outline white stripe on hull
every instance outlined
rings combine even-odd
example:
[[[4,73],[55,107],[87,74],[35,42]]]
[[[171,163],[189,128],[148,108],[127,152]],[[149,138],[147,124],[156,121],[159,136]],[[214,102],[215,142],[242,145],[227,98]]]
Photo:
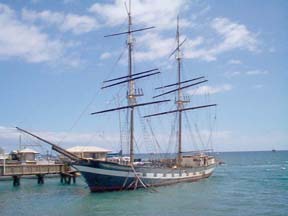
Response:
[[[174,180],[187,178],[187,179],[195,177],[195,178],[199,177],[203,175],[207,175],[212,173],[214,169],[214,167],[213,167],[206,170],[195,172],[186,172],[181,174],[183,175],[179,175],[179,173],[168,173],[164,175],[163,173],[146,173],[144,176],[143,173],[138,172],[137,175],[143,179],[174,179]],[[113,170],[106,169],[102,169],[84,166],[78,165],[74,165],[74,166],[78,171],[102,175],[112,176],[119,177],[135,177],[135,173],[131,171],[130,172]]]

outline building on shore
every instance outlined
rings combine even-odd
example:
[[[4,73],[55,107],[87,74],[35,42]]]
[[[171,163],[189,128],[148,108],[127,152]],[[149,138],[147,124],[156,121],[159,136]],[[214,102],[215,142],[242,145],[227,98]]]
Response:
[[[103,148],[92,146],[76,146],[71,148],[65,149],[68,151],[72,153],[81,158],[86,159],[90,159],[105,160],[107,156],[107,153],[111,152],[111,150],[108,150]]]
[[[40,153],[32,149],[26,148],[25,149],[19,150],[17,153],[20,161],[25,162],[36,162],[36,155],[37,155]]]

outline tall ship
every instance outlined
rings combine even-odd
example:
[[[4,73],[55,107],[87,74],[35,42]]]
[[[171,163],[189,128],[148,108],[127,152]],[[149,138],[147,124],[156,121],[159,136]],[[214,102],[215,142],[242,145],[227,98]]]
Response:
[[[128,63],[128,74],[124,76],[104,81],[107,85],[101,88],[110,88],[125,83],[127,84],[127,105],[91,113],[93,115],[101,115],[101,113],[114,112],[120,110],[127,110],[129,118],[129,129],[128,133],[129,141],[129,154],[125,156],[120,155],[116,157],[108,157],[104,160],[88,159],[80,158],[66,151],[60,147],[29,132],[19,128],[20,131],[27,133],[47,143],[51,144],[53,149],[67,156],[73,161],[72,166],[81,173],[89,187],[91,192],[118,191],[163,186],[183,182],[192,182],[207,178],[212,174],[216,166],[216,162],[215,157],[205,151],[189,152],[183,152],[182,123],[183,114],[192,110],[203,109],[215,106],[217,104],[210,104],[188,107],[186,105],[189,101],[183,94],[183,90],[200,84],[206,82],[203,76],[194,78],[187,80],[183,80],[181,76],[181,67],[182,61],[181,48],[185,41],[180,41],[179,17],[177,20],[176,49],[170,54],[176,56],[177,72],[177,79],[175,83],[164,85],[157,89],[171,89],[155,96],[153,101],[142,103],[137,103],[137,97],[142,96],[144,92],[135,88],[136,81],[161,73],[155,69],[135,73],[133,70],[133,53],[134,35],[136,32],[145,31],[155,27],[151,27],[139,29],[133,29],[131,11],[131,2],[127,10],[128,18],[128,30],[124,32],[113,34],[107,36],[127,35]],[[145,118],[157,118],[157,116],[163,116],[173,114],[177,114],[177,136],[175,145],[178,151],[169,158],[165,157],[151,160],[139,160],[135,155],[134,111],[140,107],[148,106],[157,104],[164,106],[174,101],[165,99],[158,100],[165,95],[170,95],[176,92],[176,97],[174,109],[163,112],[153,113],[142,117]]]

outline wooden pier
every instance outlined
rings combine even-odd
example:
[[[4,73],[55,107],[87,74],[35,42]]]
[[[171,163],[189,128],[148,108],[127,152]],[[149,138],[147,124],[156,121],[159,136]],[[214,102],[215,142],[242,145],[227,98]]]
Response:
[[[5,164],[7,165],[0,164],[0,177],[11,177],[14,186],[19,186],[20,184],[20,180],[22,176],[36,176],[38,184],[44,184],[44,176],[47,175],[55,175],[59,174],[62,183],[66,184],[70,184],[72,179],[74,184],[76,182],[76,178],[77,174],[75,171],[71,171],[70,167],[65,164],[44,164],[46,165],[40,164]]]

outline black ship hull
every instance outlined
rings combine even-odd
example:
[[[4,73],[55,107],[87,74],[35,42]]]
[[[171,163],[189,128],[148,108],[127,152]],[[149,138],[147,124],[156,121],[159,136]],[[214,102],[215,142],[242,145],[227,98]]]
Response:
[[[194,168],[183,168],[179,169],[175,168],[144,167],[134,167],[126,165],[122,165],[109,162],[101,161],[88,161],[90,162],[80,161],[72,166],[79,171],[82,175],[87,183],[89,187],[91,192],[103,192],[107,191],[124,190],[132,190],[140,188],[149,187],[155,187],[174,184],[181,182],[190,182],[197,181],[204,178],[208,178],[213,172],[215,165],[206,166]]]

